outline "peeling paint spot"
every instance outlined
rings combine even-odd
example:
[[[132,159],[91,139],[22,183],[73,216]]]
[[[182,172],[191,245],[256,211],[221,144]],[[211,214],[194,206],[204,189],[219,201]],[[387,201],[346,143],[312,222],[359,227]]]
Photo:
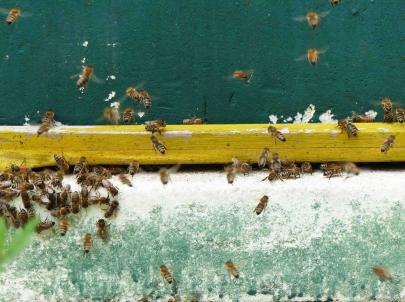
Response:
[[[307,129],[303,132],[306,133],[311,133],[315,131],[312,129]]]
[[[166,131],[168,132],[164,132],[164,136],[167,137],[190,137],[192,136],[192,132],[190,131]]]
[[[276,124],[278,119],[277,115],[275,115],[271,114],[270,116],[269,114],[269,119],[271,123]]]
[[[279,130],[281,133],[286,134],[290,133],[290,132],[288,128],[283,128]]]
[[[383,132],[388,132],[389,131],[388,128],[377,128],[377,130],[379,130]]]
[[[116,93],[115,91],[111,91],[108,96],[104,101],[106,101],[106,102],[111,100],[111,99],[115,97]]]

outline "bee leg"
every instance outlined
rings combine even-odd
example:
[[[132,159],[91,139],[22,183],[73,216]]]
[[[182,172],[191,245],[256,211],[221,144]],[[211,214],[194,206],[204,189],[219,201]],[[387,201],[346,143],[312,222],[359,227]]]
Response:
[[[268,177],[265,177],[265,178],[260,181],[264,181],[268,179]]]

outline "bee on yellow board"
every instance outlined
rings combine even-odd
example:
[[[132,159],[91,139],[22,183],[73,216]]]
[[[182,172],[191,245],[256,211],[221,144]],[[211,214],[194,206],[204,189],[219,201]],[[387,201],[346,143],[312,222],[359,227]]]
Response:
[[[20,8],[18,7],[14,7],[10,9],[8,9],[0,8],[0,13],[7,15],[6,20],[7,21],[5,21],[7,25],[10,25],[16,22],[19,18],[20,17],[26,17],[30,16],[30,14],[25,12],[23,13],[22,13]]]
[[[307,21],[309,26],[313,29],[314,29],[319,26],[322,17],[323,18],[324,18],[330,14],[330,11],[327,11],[319,13],[319,14],[314,11],[309,11],[305,16],[301,16],[295,17],[292,19],[298,22],[300,22]]]
[[[307,53],[297,58],[296,57],[296,61],[301,61],[307,59],[308,61],[311,65],[315,65],[318,64],[319,59],[320,55],[325,54],[327,50],[327,48],[318,49],[314,48],[309,48],[307,51]]]

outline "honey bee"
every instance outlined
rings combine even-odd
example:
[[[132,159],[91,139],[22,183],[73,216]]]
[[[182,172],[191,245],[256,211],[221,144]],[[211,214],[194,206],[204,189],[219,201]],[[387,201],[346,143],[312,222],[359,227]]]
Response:
[[[329,178],[329,179],[336,176],[341,176],[343,170],[341,165],[334,163],[323,163],[325,164],[321,164],[321,170],[323,170],[323,175]]]
[[[272,158],[270,162],[270,168],[274,171],[278,173],[281,171],[282,167],[282,163],[279,157],[279,154],[275,152],[273,153],[272,154]]]
[[[83,247],[84,253],[84,255],[88,254],[92,246],[93,241],[92,236],[90,233],[86,233],[84,237]]]
[[[236,80],[243,81],[247,81],[245,82],[250,83],[254,73],[254,70],[235,70],[232,75],[232,78]]]
[[[72,213],[75,214],[76,214],[80,212],[80,208],[81,204],[80,196],[79,192],[76,191],[71,194],[71,203]]]
[[[52,186],[56,188],[62,188],[62,184],[64,176],[64,172],[62,170],[58,170],[53,176],[51,183]]]
[[[76,174],[87,173],[89,169],[88,168],[88,163],[86,157],[82,156],[81,156],[78,161],[75,165],[73,170],[73,174]]]
[[[119,124],[121,118],[117,107],[113,106],[114,107],[108,107],[104,109],[103,116],[105,119],[114,124],[117,125]]]
[[[301,61],[305,59],[306,58],[311,65],[315,65],[318,63],[320,55],[326,53],[327,49],[325,48],[323,49],[309,48],[306,54],[301,56],[296,59],[296,61]]]
[[[235,278],[239,278],[240,276],[239,270],[237,268],[231,260],[228,260],[225,264],[225,266],[229,274],[233,276]]]
[[[160,272],[163,278],[167,283],[171,284],[176,281],[175,280],[172,274],[169,269],[166,265],[161,265],[160,268]]]
[[[338,127],[343,131],[341,132],[346,132],[349,138],[353,136],[357,136],[357,132],[359,131],[357,127],[353,124],[347,120],[346,119],[344,120],[339,120],[338,123]]]
[[[115,196],[119,194],[118,189],[114,186],[113,185],[110,181],[106,179],[102,179],[101,183],[104,188],[113,196]]]
[[[270,149],[266,147],[262,150],[262,152],[260,156],[259,155],[258,163],[258,167],[260,168],[264,168],[267,164],[269,160],[269,155]]]
[[[296,21],[300,22],[307,21],[309,26],[313,29],[314,29],[319,26],[322,17],[323,18],[324,18],[329,15],[330,12],[328,11],[323,12],[319,14],[313,11],[309,11],[305,16],[301,16],[293,18]]]
[[[112,175],[110,171],[104,167],[100,166],[94,166],[93,168],[93,172],[100,176],[108,178],[112,177],[110,176]]]
[[[6,204],[7,212],[8,212],[10,216],[11,222],[15,228],[19,228],[20,226],[20,222],[18,210],[17,211],[16,207]]]
[[[92,65],[84,65],[83,68],[78,80],[77,80],[76,84],[78,88],[84,88],[88,83],[92,77],[94,73],[94,69]]]
[[[26,209],[28,209],[32,207],[31,200],[29,195],[27,191],[25,190],[21,190],[20,193],[23,204]]]
[[[277,139],[281,141],[282,142],[286,142],[286,139],[284,135],[273,126],[269,126],[268,129],[268,133],[275,139],[275,143]]]
[[[283,178],[293,178],[295,179],[301,177],[301,171],[298,166],[293,163],[290,166],[282,170],[280,176]]]
[[[156,132],[158,132],[160,135],[164,130],[166,126],[166,122],[163,120],[154,120],[152,121],[146,121],[145,124],[145,130],[148,131],[152,132],[152,134]]]
[[[155,150],[162,154],[166,154],[165,153],[167,149],[157,138],[156,136],[152,135],[151,137],[151,141]]]
[[[46,189],[45,188],[45,184],[43,179],[42,176],[37,173],[31,173],[30,177],[33,185],[38,188],[42,190]]]
[[[119,178],[121,182],[122,183],[129,186],[130,187],[132,187],[133,186],[129,178],[124,174],[121,174],[120,173]]]
[[[128,124],[129,123],[132,121],[134,114],[134,110],[131,108],[126,108],[123,113],[122,116],[123,121]]]
[[[395,118],[397,122],[401,123],[405,122],[405,110],[402,108],[396,108],[395,113]]]
[[[193,117],[189,119],[185,119],[182,121],[183,125],[189,125],[204,124],[204,119],[202,118],[198,118],[194,116],[195,117]]]
[[[128,174],[129,174],[133,177],[140,169],[140,163],[138,161],[134,160],[132,161],[131,161],[128,167]]]
[[[60,234],[61,236],[65,236],[66,232],[67,233],[69,226],[69,225],[68,221],[64,218],[60,220],[59,223]]]
[[[269,200],[268,196],[264,195],[260,200],[254,211],[257,215],[260,215],[265,209],[267,207],[268,201]]]
[[[47,230],[51,229],[55,224],[55,222],[53,221],[45,220],[43,221],[38,223],[38,225],[36,227],[36,232],[39,233],[40,233]]]
[[[26,223],[27,223],[29,218],[28,215],[27,211],[25,209],[21,209],[18,214],[18,216],[19,220],[23,227]]]
[[[313,171],[311,163],[307,162],[305,162],[301,164],[301,172],[304,173],[310,173],[312,176]]]
[[[393,278],[389,271],[385,268],[381,266],[376,266],[372,269],[374,273],[374,274],[378,276],[382,281],[392,280]]]
[[[269,180],[270,182],[274,181],[278,179],[282,181],[283,181],[283,180],[280,175],[280,173],[273,170],[274,169],[269,169],[269,173],[268,176],[267,176],[263,179],[262,180],[262,181]]]
[[[21,11],[19,7],[14,7],[9,10],[3,9],[1,9],[1,13],[3,13],[7,15],[6,20],[6,24],[9,25],[10,25],[16,22],[21,15]]]
[[[60,170],[66,172],[69,170],[69,165],[65,158],[64,157],[60,155],[54,154],[54,158],[57,165]]]
[[[360,171],[356,164],[352,162],[347,162],[343,164],[343,170],[348,174],[350,174],[359,175]]]
[[[150,109],[150,108],[152,104],[152,99],[148,92],[145,90],[139,89],[132,87],[128,87],[126,91],[126,95],[133,100],[142,103],[147,110]]]
[[[160,179],[163,185],[169,184],[168,183],[170,179],[170,174],[178,171],[180,165],[175,165],[169,169],[165,168],[161,168],[159,171],[159,173]]]
[[[37,137],[38,136],[48,131],[55,126],[54,113],[52,110],[48,110],[44,115],[42,119],[41,124],[38,129],[37,133]]]
[[[351,119],[351,122],[356,123],[369,123],[374,122],[374,118],[370,116],[360,115],[353,115]]]
[[[67,216],[70,212],[70,208],[67,206],[62,206],[62,207],[55,209],[51,211],[51,215],[54,217],[62,218]]]
[[[108,239],[109,235],[109,229],[108,231],[109,226],[104,219],[99,219],[96,224],[97,232],[98,237],[105,241]]]
[[[389,123],[394,122],[395,118],[395,113],[394,113],[392,101],[388,98],[383,98],[381,102],[382,107],[384,112],[384,115],[383,122],[385,122]]]
[[[236,177],[236,173],[234,168],[232,166],[228,166],[226,167],[225,168],[225,169],[227,181],[229,184],[233,184],[234,181]]]
[[[81,191],[81,207],[86,208],[89,206],[88,200],[89,194],[89,192],[87,186],[82,186]]]
[[[331,5],[334,6],[335,6],[341,3],[342,0],[330,0]]]
[[[396,139],[395,135],[390,135],[387,139],[381,146],[381,152],[386,153],[394,146],[395,139]]]
[[[110,205],[109,207],[105,213],[104,217],[107,218],[109,218],[113,216],[113,214],[115,214],[118,209],[119,205],[119,202],[116,200],[114,200]]]

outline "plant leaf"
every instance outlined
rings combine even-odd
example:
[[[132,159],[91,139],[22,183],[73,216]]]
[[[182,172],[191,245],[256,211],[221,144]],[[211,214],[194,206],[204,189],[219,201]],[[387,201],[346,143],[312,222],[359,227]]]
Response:
[[[37,225],[39,222],[39,218],[35,218],[31,220],[23,227],[25,228],[21,229],[18,229],[14,235],[4,256],[4,261],[8,261],[12,258],[14,257],[20,252],[29,244],[31,237],[35,230]]]
[[[1,218],[0,221],[0,265],[3,261],[4,251],[4,244],[6,232],[6,224],[4,218]]]

